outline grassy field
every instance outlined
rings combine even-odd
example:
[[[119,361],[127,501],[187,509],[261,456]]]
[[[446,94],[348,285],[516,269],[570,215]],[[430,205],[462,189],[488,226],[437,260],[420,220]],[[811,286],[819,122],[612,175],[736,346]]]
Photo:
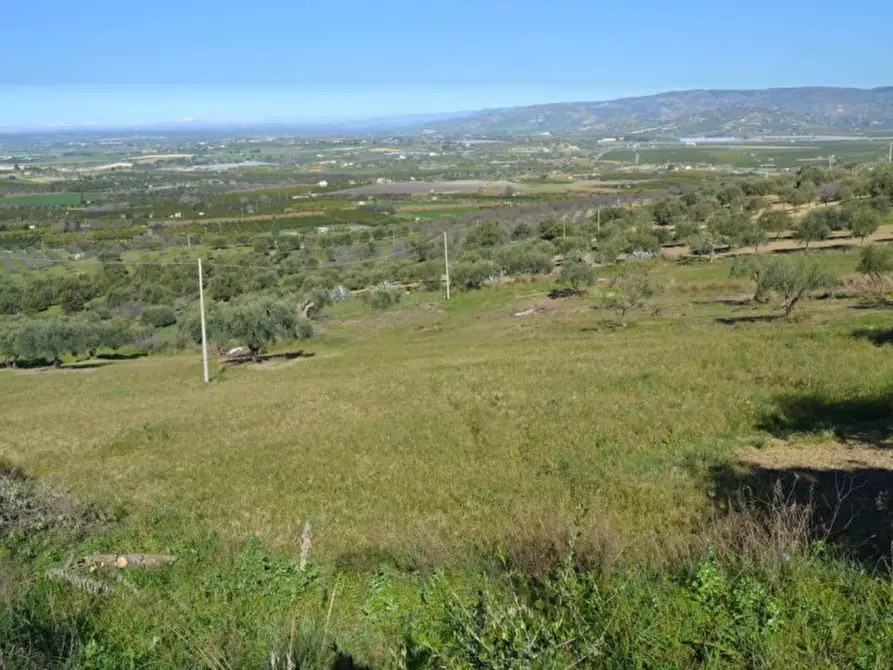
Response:
[[[96,619],[106,648],[163,664],[179,662],[176,640],[202,658],[238,658],[228,645],[269,645],[299,609],[321,618],[328,604],[331,627],[375,666],[393,664],[389,653],[407,618],[424,609],[417,593],[432,569],[444,570],[463,589],[474,590],[479,567],[497,552],[531,572],[552,561],[570,531],[581,533],[577,553],[586,564],[653,569],[690,555],[706,556],[720,471],[746,480],[780,453],[818,471],[836,453],[842,471],[862,467],[846,454],[882,461],[873,432],[838,433],[825,419],[844,407],[879,430],[888,405],[893,359],[879,343],[890,324],[889,311],[848,297],[808,302],[793,321],[772,319],[777,309],[735,302],[752,292],[747,282],[729,281],[727,260],[683,266],[663,262],[654,269],[667,290],[625,328],[597,305],[597,287],[589,297],[550,301],[547,284],[521,283],[456,295],[449,304],[436,294],[415,294],[398,310],[373,314],[356,302],[340,305],[321,323],[304,356],[291,361],[212,369],[212,384],[202,385],[200,359],[192,352],[52,371],[0,370],[0,455],[29,472],[119,515],[115,528],[69,550],[76,552],[171,552],[181,558],[171,570],[136,577],[143,599],[111,599]],[[304,520],[313,529],[312,559],[328,585],[323,594],[260,581],[259,573],[293,584],[287,557],[299,555]],[[857,254],[827,251],[820,256],[844,275],[854,273]],[[40,558],[42,568],[61,563],[67,551],[60,548]]]
[[[82,193],[52,193],[20,195],[13,195],[4,197],[0,197],[0,204],[20,206],[76,206],[81,204],[82,200]],[[83,199],[89,201],[100,199],[102,195],[101,193],[83,193]]]

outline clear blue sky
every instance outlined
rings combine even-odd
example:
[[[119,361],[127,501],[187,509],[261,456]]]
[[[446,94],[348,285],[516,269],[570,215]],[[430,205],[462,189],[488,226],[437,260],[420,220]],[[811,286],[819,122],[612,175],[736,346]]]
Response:
[[[151,2],[43,0],[9,1],[2,10],[4,65],[0,71],[0,125],[119,124],[186,119],[245,121],[365,117],[587,99],[594,100],[687,88],[752,88],[805,85],[893,86],[893,1],[871,0],[844,3],[821,0],[753,0],[743,3],[696,0],[613,2],[590,0],[449,0],[442,2],[399,0],[253,0],[155,0]]]

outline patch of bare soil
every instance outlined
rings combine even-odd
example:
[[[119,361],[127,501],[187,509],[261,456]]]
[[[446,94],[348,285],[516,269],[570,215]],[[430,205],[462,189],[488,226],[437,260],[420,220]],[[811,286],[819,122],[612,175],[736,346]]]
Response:
[[[741,466],[780,470],[815,469],[826,470],[853,471],[868,468],[893,470],[893,454],[890,450],[862,445],[836,442],[828,444],[800,444],[794,445],[784,440],[773,439],[768,446],[761,448],[749,447],[739,452]]]

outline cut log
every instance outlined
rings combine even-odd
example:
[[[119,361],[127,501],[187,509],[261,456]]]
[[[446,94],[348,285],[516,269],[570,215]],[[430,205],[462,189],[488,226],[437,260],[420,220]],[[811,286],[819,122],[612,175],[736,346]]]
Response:
[[[81,559],[81,565],[94,569],[106,567],[113,567],[122,568],[129,566],[148,568],[157,568],[176,561],[177,557],[172,555],[150,554],[98,554]]]

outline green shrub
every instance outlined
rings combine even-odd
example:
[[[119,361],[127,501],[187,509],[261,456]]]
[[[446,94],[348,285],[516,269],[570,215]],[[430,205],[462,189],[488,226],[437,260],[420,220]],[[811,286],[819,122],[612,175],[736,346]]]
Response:
[[[491,261],[474,261],[470,262],[461,262],[453,264],[450,269],[450,273],[451,281],[455,286],[467,289],[480,289],[490,277],[499,276],[499,269],[497,265]]]
[[[22,310],[22,290],[20,286],[4,278],[0,283],[0,314],[10,315],[16,314]]]
[[[570,284],[575,291],[579,291],[584,286],[590,286],[596,281],[596,274],[594,269],[586,262],[582,260],[568,258],[562,266],[561,271],[560,278],[563,283]]]
[[[21,301],[23,311],[30,312],[40,312],[46,310],[52,305],[57,303],[59,299],[59,285],[49,279],[35,279],[26,283],[23,290]]]
[[[145,308],[140,316],[141,323],[156,328],[163,328],[175,324],[177,320],[175,311],[173,307],[166,305],[155,305]]]
[[[383,311],[399,304],[401,297],[401,291],[397,289],[388,283],[383,283],[362,295],[364,300],[372,309],[379,311]]]
[[[544,274],[550,272],[553,267],[552,257],[554,251],[550,249],[551,245],[526,243],[514,245],[502,248],[496,253],[496,259],[506,274],[513,275],[521,275]]]

